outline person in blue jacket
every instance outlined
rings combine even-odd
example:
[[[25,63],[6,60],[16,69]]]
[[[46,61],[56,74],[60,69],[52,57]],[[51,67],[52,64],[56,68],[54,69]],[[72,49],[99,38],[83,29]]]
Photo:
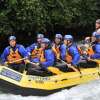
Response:
[[[49,67],[54,65],[54,63],[55,59],[54,54],[51,48],[50,40],[47,38],[43,38],[41,41],[41,45],[40,46],[41,48],[39,50],[40,55],[39,53],[40,56],[37,58],[39,59],[37,63],[39,64],[37,65],[41,67],[36,69],[35,70],[39,71],[43,70],[44,71],[48,71],[48,69]],[[34,72],[33,71],[34,69],[31,65],[28,69],[28,74],[33,74]]]
[[[92,34],[92,42],[94,42],[95,44],[96,38],[95,36],[98,35],[98,31],[97,33],[98,29],[100,32],[100,19],[97,19],[95,23],[95,30]]]
[[[64,43],[61,47],[61,56],[62,60],[63,60],[70,64],[74,66],[78,66],[77,65],[79,62],[80,58],[80,54],[78,49],[76,45],[76,44],[73,43],[73,36],[69,35],[65,35],[64,38]]]
[[[60,48],[62,44],[62,40],[63,38],[61,34],[56,34],[55,37],[55,39],[53,43],[52,44],[52,49],[55,55],[56,60],[59,60],[60,58]]]
[[[37,37],[37,43],[33,43],[33,44],[26,48],[27,51],[30,56],[30,58],[31,62],[38,63],[39,62],[39,58],[37,57],[39,52],[40,45],[41,41],[44,37],[44,35],[42,34],[38,34]]]
[[[99,34],[97,35],[96,36],[96,42],[94,46],[93,45],[94,54],[92,55],[91,56],[92,59],[100,59],[100,34]]]
[[[50,41],[48,38],[43,38],[41,42],[41,48],[40,61],[40,66],[45,69],[46,69],[50,66],[53,66],[54,64],[55,59],[54,55],[54,51],[53,53],[51,46]]]
[[[95,25],[95,29],[96,29],[92,34],[93,37],[97,36],[96,35],[97,33],[98,35],[97,30],[100,29],[100,19],[97,19]]]
[[[11,68],[20,72],[23,72],[25,68],[25,62],[29,61],[27,59],[29,56],[23,45],[17,44],[16,41],[16,37],[14,36],[10,36],[9,39],[9,46],[4,49],[4,51],[1,56],[2,62],[2,64],[7,65]],[[25,58],[24,60],[20,60],[24,58]]]

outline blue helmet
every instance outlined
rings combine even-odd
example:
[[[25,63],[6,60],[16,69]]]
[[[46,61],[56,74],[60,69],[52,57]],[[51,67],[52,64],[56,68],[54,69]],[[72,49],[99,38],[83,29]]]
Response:
[[[16,37],[14,36],[10,36],[9,39],[9,41],[14,40],[16,40]]]
[[[41,43],[44,43],[49,44],[50,42],[51,41],[47,38],[43,38],[41,41]]]
[[[37,34],[37,38],[44,38],[44,35],[42,34]]]
[[[56,38],[62,39],[62,35],[60,34],[56,34],[55,37]]]
[[[71,35],[65,35],[64,38],[66,40],[73,41],[73,36]]]

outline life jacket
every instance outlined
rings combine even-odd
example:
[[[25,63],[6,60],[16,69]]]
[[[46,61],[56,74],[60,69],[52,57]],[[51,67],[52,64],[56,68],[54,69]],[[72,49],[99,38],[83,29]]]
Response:
[[[66,62],[69,64],[72,62],[73,58],[69,51],[69,48],[67,48],[66,55]],[[76,46],[76,48],[77,48],[79,53],[81,53],[82,52],[80,48]]]
[[[52,48],[53,51],[57,59],[61,58],[60,57],[60,47],[59,46],[55,46],[55,44]]]
[[[37,57],[38,57],[39,53],[40,55],[40,51],[37,47],[37,49],[34,49],[31,54],[32,55],[31,58],[33,59]]]
[[[66,58],[65,59],[68,64],[70,64],[72,62],[72,58],[71,54],[70,54],[68,49],[67,48],[66,54]]]
[[[10,52],[8,56],[7,55],[7,60],[8,62],[12,62],[17,60],[22,59],[22,57],[19,52],[18,49],[18,47],[15,51],[11,48],[10,47]],[[18,64],[23,62],[21,61],[19,61],[15,63],[17,63]]]
[[[39,45],[36,44],[35,47],[31,52],[31,58],[33,59],[37,57],[38,57],[39,51]]]
[[[92,47],[88,48],[88,50],[87,54],[90,56],[94,54],[94,52],[92,48],[90,48]]]
[[[41,49],[40,50],[40,62],[45,62],[46,61],[45,56],[45,50]]]
[[[83,48],[84,46],[83,51],[81,48],[81,55],[85,53],[84,52],[86,52],[86,54],[90,56],[94,54],[93,48],[89,46],[88,47],[84,45]]]

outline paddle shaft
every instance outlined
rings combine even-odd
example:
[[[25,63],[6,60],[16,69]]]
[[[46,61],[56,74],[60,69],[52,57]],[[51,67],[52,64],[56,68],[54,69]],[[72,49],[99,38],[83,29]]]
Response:
[[[27,57],[20,59],[10,62],[7,63],[9,64],[15,63],[21,61],[28,59]]]
[[[40,66],[35,63],[31,62],[28,62],[33,65],[34,65],[34,67],[40,68]]]
[[[7,62],[10,64],[15,63],[21,61],[28,59],[28,57],[24,57],[26,58],[19,59],[11,62]],[[34,55],[29,55],[32,56]],[[34,64],[35,64],[35,63],[34,62]]]
[[[76,68],[72,66],[70,66],[64,61],[60,59],[63,63],[65,63],[68,67],[69,68],[73,69],[75,72],[79,72],[80,71]]]
[[[12,62],[8,62],[8,64],[12,64],[20,61],[28,59],[29,58],[21,58],[23,59],[19,59],[17,60]],[[33,65],[33,67],[40,68],[37,64],[30,61],[27,62]]]

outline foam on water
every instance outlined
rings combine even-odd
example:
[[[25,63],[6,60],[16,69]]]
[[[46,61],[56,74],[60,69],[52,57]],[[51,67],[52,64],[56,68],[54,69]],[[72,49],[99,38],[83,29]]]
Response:
[[[0,100],[99,100],[100,96],[100,80],[96,81],[94,81],[87,84],[79,85],[68,90],[66,89],[67,90],[63,90],[54,94],[44,97],[34,96],[23,97],[19,95],[5,94],[4,94],[0,92]]]

